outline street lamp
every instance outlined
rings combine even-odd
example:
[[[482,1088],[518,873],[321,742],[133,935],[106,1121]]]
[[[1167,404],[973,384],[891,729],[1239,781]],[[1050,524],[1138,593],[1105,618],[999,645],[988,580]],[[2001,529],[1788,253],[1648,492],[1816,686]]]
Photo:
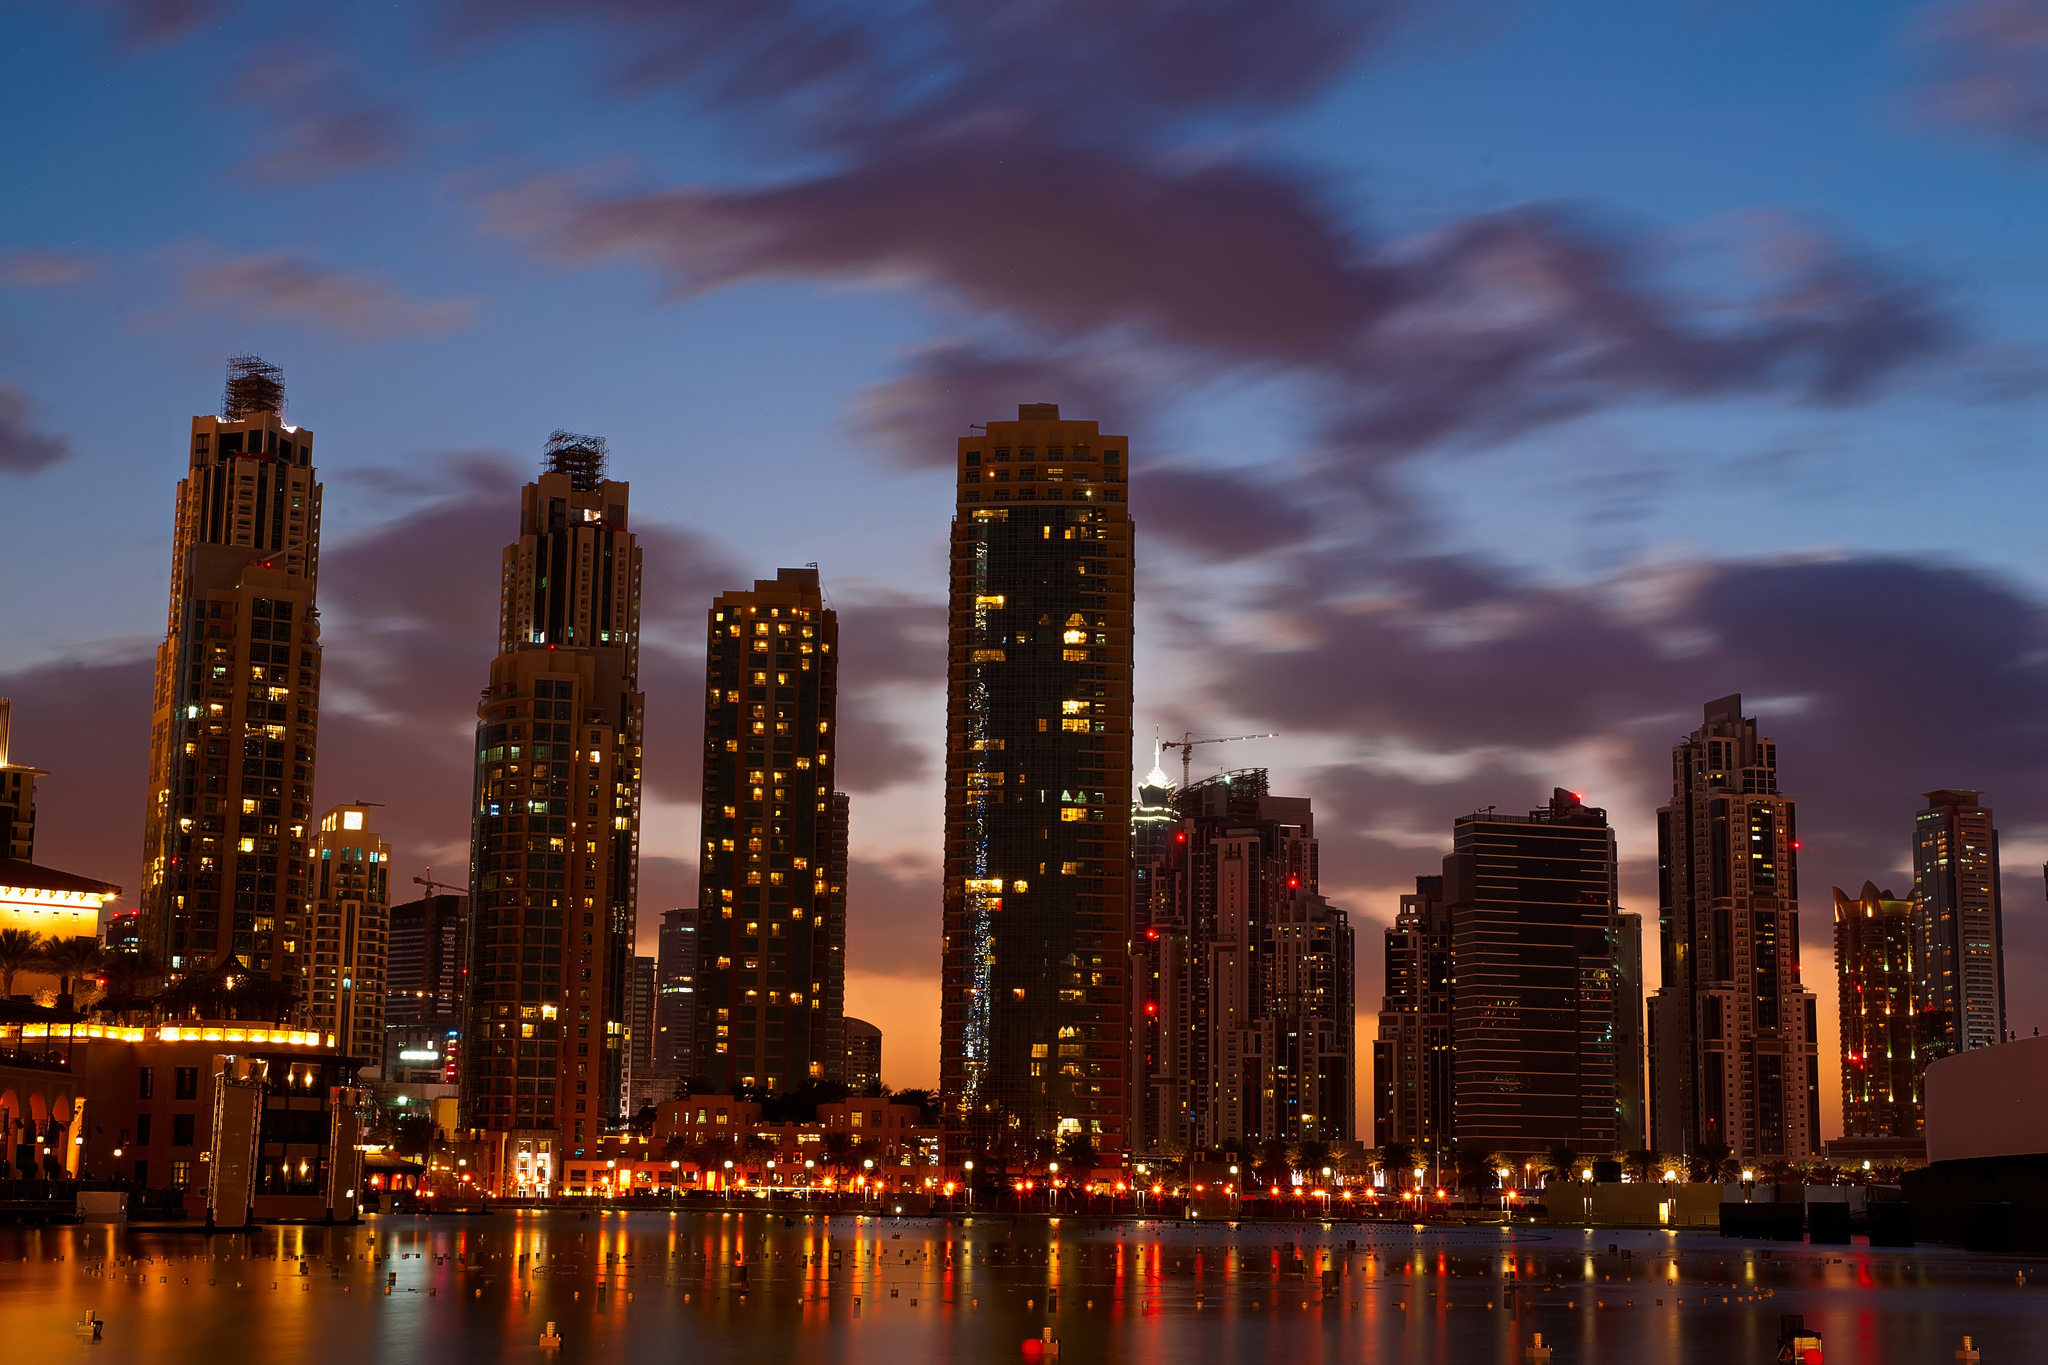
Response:
[[[974,1191],[973,1176],[974,1163],[972,1159],[968,1159],[963,1162],[966,1175],[965,1181],[969,1213],[973,1210]]]

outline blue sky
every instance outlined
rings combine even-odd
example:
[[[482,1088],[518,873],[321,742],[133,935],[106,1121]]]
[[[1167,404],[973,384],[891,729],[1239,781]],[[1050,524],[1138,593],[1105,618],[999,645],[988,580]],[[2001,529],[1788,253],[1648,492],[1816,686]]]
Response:
[[[1430,869],[1460,811],[1585,789],[1622,830],[1629,908],[1644,910],[1664,751],[1711,696],[1742,690],[1775,734],[1807,836],[1806,975],[1833,1016],[1826,887],[1902,878],[1918,791],[1982,786],[2005,835],[2013,1026],[2039,1016],[2048,940],[2038,929],[2048,810],[2039,710],[2048,569],[2041,542],[2044,332],[2048,7],[2036,0],[1831,4],[1311,0],[1278,12],[1236,1],[864,6],[664,0],[389,7],[107,0],[0,10],[0,44],[17,58],[0,101],[0,691],[16,696],[17,752],[48,769],[47,858],[132,887],[139,858],[148,651],[162,630],[169,516],[186,418],[217,403],[223,357],[249,349],[286,367],[292,418],[318,431],[328,553],[322,587],[330,688],[319,800],[391,798],[400,863],[460,864],[465,707],[488,659],[495,550],[512,529],[511,487],[555,426],[603,434],[669,569],[652,620],[647,913],[692,894],[691,670],[702,601],[779,565],[819,561],[846,618],[857,856],[850,1004],[885,1025],[894,1084],[935,1076],[940,622],[950,439],[1014,402],[1053,399],[1128,436],[1140,465],[1141,732],[1283,730],[1258,756],[1322,814],[1327,888],[1361,924],[1360,1003],[1377,1004],[1378,937],[1403,880]]]

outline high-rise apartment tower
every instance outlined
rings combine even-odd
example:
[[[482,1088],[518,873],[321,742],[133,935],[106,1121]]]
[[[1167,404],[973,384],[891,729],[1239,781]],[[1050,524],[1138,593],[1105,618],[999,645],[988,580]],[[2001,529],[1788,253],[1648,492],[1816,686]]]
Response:
[[[699,939],[699,920],[697,908],[690,906],[664,911],[658,933],[654,1063],[657,1072],[679,1078],[689,1077],[694,1061],[695,978]]]
[[[391,907],[386,974],[386,1024],[440,1022],[459,1029],[466,982],[467,897],[459,894],[433,894]]]
[[[1673,800],[1658,812],[1662,984],[1650,1007],[1654,1148],[1670,1155],[1726,1146],[1738,1160],[1803,1160],[1820,1150],[1815,998],[1800,981],[1795,804],[1778,787],[1775,743],[1758,735],[1755,719],[1743,717],[1739,694],[1707,703],[1703,725],[1673,748]]]
[[[1602,809],[1586,807],[1576,794],[1558,789],[1547,806],[1517,817],[1488,810],[1461,817],[1453,825],[1453,852],[1444,862],[1444,903],[1450,920],[1453,976],[1453,1106],[1455,1138],[1513,1156],[1537,1156],[1560,1144],[1595,1153],[1614,1151],[1617,1132],[1615,1035],[1617,1026],[1615,964],[1617,861],[1615,838]]]
[[[302,989],[306,1022],[316,1031],[336,1036],[342,1055],[381,1069],[385,1055],[385,1004],[389,922],[389,844],[370,828],[368,807],[344,804],[323,814],[309,845],[312,902],[305,934],[308,951]]]
[[[720,594],[708,612],[707,683],[695,994],[695,1073],[722,1090],[735,1083],[785,1091],[839,1076],[843,1065],[846,804],[834,790],[838,648],[837,614],[825,605],[816,568],[786,569],[746,590]]]
[[[1914,892],[1919,1008],[1925,1060],[1998,1043],[2006,1036],[1998,836],[1990,809],[1981,805],[1976,791],[1943,790],[1925,793],[1928,806],[1916,814],[1914,833]]]
[[[863,1095],[877,1090],[881,1083],[882,1051],[883,1036],[879,1027],[860,1019],[848,1017],[843,1021],[846,1050],[843,1066],[843,1080],[855,1095]]]
[[[1136,1054],[1134,1141],[1147,1153],[1199,1147],[1246,1151],[1262,1141],[1348,1141],[1355,1126],[1353,955],[1348,917],[1318,894],[1318,852],[1309,800],[1270,796],[1265,769],[1245,769],[1197,782],[1174,795],[1179,818],[1163,858],[1154,863],[1153,894],[1134,931],[1133,1030]]]
[[[282,373],[252,355],[231,359],[222,414],[192,418],[186,477],[178,483],[166,640],[157,648],[141,906],[143,942],[173,974],[204,969],[233,954],[261,979],[297,980],[306,966],[304,936],[321,656],[316,606],[321,487],[311,460],[312,431],[286,423]]]
[[[1616,914],[1613,940],[1615,1009],[1615,1073],[1616,1149],[1625,1152],[1643,1149],[1648,1137],[1649,1111],[1647,1088],[1646,994],[1642,966],[1642,915],[1625,912]]]
[[[1447,1152],[1452,1141],[1453,1077],[1451,923],[1443,898],[1443,876],[1417,876],[1415,893],[1402,895],[1395,923],[1384,931],[1385,989],[1373,1051],[1375,1142],[1382,1145],[1398,1143],[1435,1154]]]
[[[1834,888],[1834,946],[1838,985],[1843,1137],[1853,1138],[1915,1138],[1922,1132],[1921,1072],[1924,1064],[1919,1048],[1913,951],[1914,904],[1866,882],[1858,898]]]
[[[953,1123],[1001,1122],[1024,1139],[1082,1133],[1104,1152],[1125,1151],[1129,1042],[1132,526],[1124,500],[1127,444],[1090,421],[1062,420],[1055,404],[1031,404],[956,444],[957,498],[951,561],[940,1085]]]
[[[11,762],[11,700],[0,696],[0,858],[33,863],[34,854],[36,778],[48,775],[46,771]]]
[[[503,1192],[547,1187],[559,1157],[582,1155],[626,1104],[625,1013],[635,926],[643,709],[637,677],[642,557],[629,523],[629,484],[607,479],[604,442],[558,431],[548,441],[543,474],[522,490],[518,539],[502,553],[501,643],[477,712],[468,1023],[463,1033],[462,1112],[465,1126],[514,1135]]]

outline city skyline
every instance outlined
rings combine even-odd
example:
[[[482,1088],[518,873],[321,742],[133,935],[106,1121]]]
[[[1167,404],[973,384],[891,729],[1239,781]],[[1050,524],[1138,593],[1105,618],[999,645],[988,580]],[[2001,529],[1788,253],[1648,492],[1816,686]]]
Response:
[[[2048,770],[2034,724],[2048,566],[2027,512],[2044,497],[2028,378],[2039,324],[2022,223],[2048,187],[2020,149],[2029,133],[1955,97],[1976,71],[1959,4],[1881,4],[1841,17],[1726,9],[1613,16],[1567,3],[1475,33],[1344,27],[1319,5],[1258,25],[1261,58],[1202,76],[1201,53],[1234,50],[1242,7],[1220,6],[1166,53],[1136,17],[1077,49],[1038,19],[1000,36],[934,12],[914,91],[889,36],[860,28],[842,67],[767,91],[725,80],[752,48],[708,45],[697,67],[617,83],[612,62],[664,44],[611,11],[565,18],[559,45],[518,17],[456,51],[414,16],[266,14],[263,22],[117,27],[133,7],[19,7],[0,20],[30,69],[9,99],[25,192],[0,210],[0,305],[16,343],[0,360],[0,522],[14,587],[0,610],[0,694],[14,697],[12,760],[38,770],[39,857],[141,894],[152,656],[165,628],[176,446],[216,390],[222,355],[260,352],[292,376],[292,416],[320,432],[322,720],[310,809],[375,799],[402,878],[466,862],[476,670],[496,647],[497,553],[537,445],[558,425],[602,433],[627,452],[652,573],[643,684],[650,697],[639,936],[695,893],[701,709],[669,703],[700,684],[703,605],[723,586],[818,560],[845,622],[841,772],[855,809],[848,1009],[887,1026],[897,1084],[938,1076],[936,939],[949,441],[1025,402],[1055,402],[1137,442],[1135,762],[1150,734],[1283,732],[1231,758],[1316,801],[1327,891],[1367,946],[1463,812],[1534,809],[1558,785],[1611,812],[1624,908],[1650,918],[1663,765],[1705,698],[1738,691],[1784,748],[1803,823],[1805,977],[1820,998],[1824,1078],[1837,1034],[1815,949],[1832,926],[1814,887],[1907,886],[1917,793],[1981,788],[2003,835],[2008,1027],[2032,1027],[2048,972],[2040,897]],[[980,241],[979,203],[1029,200],[1050,179],[1077,196],[1062,228]],[[1039,59],[1120,78],[1083,127],[1013,64]],[[188,78],[195,59],[291,85],[303,98],[278,119]],[[104,215],[75,186],[84,166],[147,197],[149,213]],[[890,128],[830,115],[847,88],[903,90]],[[1357,999],[1378,999],[1378,953],[1365,949]],[[772,518],[753,513],[767,476],[784,489]],[[385,129],[367,142],[322,140],[332,128]]]

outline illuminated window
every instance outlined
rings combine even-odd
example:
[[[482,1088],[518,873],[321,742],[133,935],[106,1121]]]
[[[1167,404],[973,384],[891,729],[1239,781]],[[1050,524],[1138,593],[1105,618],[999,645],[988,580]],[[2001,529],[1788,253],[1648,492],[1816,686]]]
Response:
[[[975,599],[975,604],[978,609],[1001,608],[1005,606],[1006,596],[999,594],[993,595],[978,595]]]
[[[1066,822],[1078,822],[1087,820],[1088,813],[1085,807],[1066,806],[1061,808],[1061,821]]]
[[[363,829],[364,815],[359,811],[344,811],[342,818],[342,826],[343,830],[356,831]]]
[[[971,650],[970,662],[977,663],[1006,662],[1006,654],[1004,650],[999,648],[983,648]]]
[[[1066,662],[1086,662],[1089,656],[1086,649],[1065,649],[1062,653],[1062,660]]]
[[[1061,721],[1062,732],[1072,732],[1087,733],[1090,727],[1087,718],[1068,718]]]
[[[1075,861],[1066,861],[1061,863],[1061,875],[1080,875],[1082,871],[1082,863]]]

